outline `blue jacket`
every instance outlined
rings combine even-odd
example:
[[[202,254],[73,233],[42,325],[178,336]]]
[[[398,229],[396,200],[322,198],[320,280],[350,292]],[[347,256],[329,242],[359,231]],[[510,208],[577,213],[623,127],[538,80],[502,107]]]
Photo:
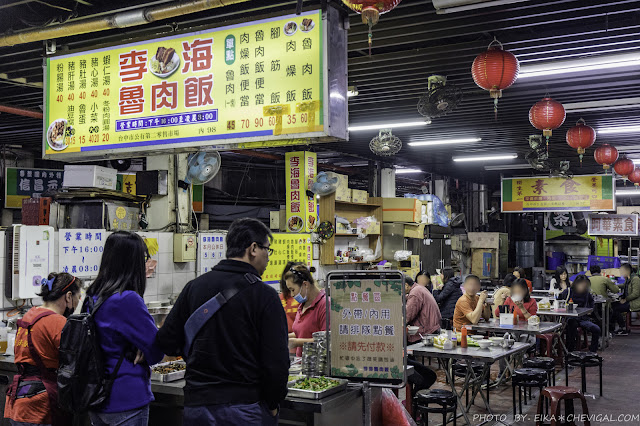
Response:
[[[165,354],[154,344],[157,332],[157,328],[141,296],[131,290],[121,293],[116,293],[108,298],[96,312],[95,319],[98,338],[104,354],[107,372],[111,374],[123,353],[128,352],[135,352],[138,348],[144,353],[146,362],[137,365],[133,365],[132,359],[124,359],[113,385],[109,400],[101,411],[109,413],[126,411],[143,407],[147,405],[154,400],[150,383],[150,370],[149,366],[160,362]],[[97,297],[93,296],[95,302]]]
[[[433,293],[434,298],[440,307],[442,318],[453,319],[456,304],[458,300],[462,295],[462,292],[460,288],[462,281],[461,277],[455,276],[447,281],[441,290],[435,290]]]

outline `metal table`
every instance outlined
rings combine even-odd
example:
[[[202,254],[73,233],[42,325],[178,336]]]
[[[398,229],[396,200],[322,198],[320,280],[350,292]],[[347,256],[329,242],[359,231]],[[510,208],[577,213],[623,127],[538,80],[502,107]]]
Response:
[[[566,328],[568,319],[574,318],[575,319],[591,314],[594,310],[593,308],[582,308],[578,307],[571,311],[564,309],[556,309],[544,310],[538,309],[537,316],[551,317],[554,320],[561,323],[561,328],[556,331],[558,335],[560,343],[566,356],[569,352],[562,337],[562,334]]]
[[[478,377],[472,369],[468,369],[467,378],[471,377],[471,380],[465,380],[460,394],[457,391],[449,368],[445,367],[445,373],[448,381],[451,385],[452,390],[456,395],[459,407],[463,407],[461,410],[467,424],[471,425],[469,420],[468,413],[478,392],[483,400],[487,410],[493,417],[493,413],[489,404],[485,396],[481,391],[481,385],[474,388],[469,404],[468,406],[463,405],[461,396],[468,388],[471,382],[484,383],[488,376],[492,364],[501,359],[516,355],[525,351],[532,345],[528,343],[516,342],[512,348],[508,349],[492,346],[488,349],[482,349],[474,347],[461,348],[459,346],[450,350],[439,349],[433,346],[425,346],[421,343],[414,344],[407,347],[408,353],[420,356],[445,360],[448,362],[452,360],[465,360],[481,362],[484,366],[482,373]],[[501,423],[506,424],[498,420]]]
[[[536,326],[529,325],[527,322],[520,322],[512,326],[500,326],[499,319],[495,318],[487,322],[480,322],[478,325],[466,326],[476,331],[482,331],[498,333],[504,333],[508,332],[519,335],[524,334],[544,334],[553,332],[562,327],[562,324],[558,322],[541,322]]]

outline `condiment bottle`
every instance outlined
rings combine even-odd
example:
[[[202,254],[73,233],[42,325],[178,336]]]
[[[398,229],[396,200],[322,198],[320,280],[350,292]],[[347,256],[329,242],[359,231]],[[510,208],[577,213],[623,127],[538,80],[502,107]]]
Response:
[[[516,312],[516,308],[513,308],[513,319],[514,325],[517,325],[518,323],[518,317]]]
[[[467,348],[467,327],[465,326],[464,325],[461,329],[461,347],[463,348]]]

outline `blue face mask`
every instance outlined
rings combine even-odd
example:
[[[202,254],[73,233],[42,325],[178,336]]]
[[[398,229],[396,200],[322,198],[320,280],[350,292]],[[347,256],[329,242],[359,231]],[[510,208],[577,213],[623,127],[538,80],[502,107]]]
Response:
[[[307,299],[307,297],[303,297],[301,294],[302,289],[298,294],[294,296],[294,300],[296,300],[299,304],[303,304],[306,303]]]

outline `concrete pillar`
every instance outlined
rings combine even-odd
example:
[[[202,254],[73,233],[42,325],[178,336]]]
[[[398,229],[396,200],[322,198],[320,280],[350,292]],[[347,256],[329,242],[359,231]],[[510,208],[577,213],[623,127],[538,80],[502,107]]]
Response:
[[[396,197],[395,169],[384,168],[382,169],[381,186],[381,197]]]
[[[147,157],[147,170],[168,170],[168,195],[164,196],[152,196],[149,209],[147,211],[147,218],[149,222],[149,229],[158,229],[163,228],[170,224],[177,223],[181,223],[186,224],[190,223],[191,210],[191,203],[189,197],[189,192],[181,188],[177,187],[177,180],[183,180],[186,176],[188,154],[179,154],[177,155],[169,155],[151,156]],[[183,231],[186,231],[186,226],[182,225]],[[178,214],[176,218],[176,211]]]

